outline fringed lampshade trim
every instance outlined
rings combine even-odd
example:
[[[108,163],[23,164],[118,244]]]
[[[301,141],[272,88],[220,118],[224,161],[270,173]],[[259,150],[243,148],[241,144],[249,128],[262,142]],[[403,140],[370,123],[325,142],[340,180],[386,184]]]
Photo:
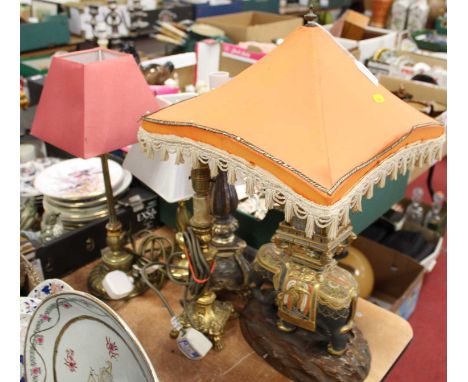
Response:
[[[441,159],[445,136],[436,139],[414,143],[400,150],[383,161],[375,168],[368,173],[349,191],[341,199],[331,206],[325,206],[317,204],[298,194],[278,179],[266,171],[249,163],[245,160],[209,145],[186,138],[170,135],[152,134],[140,127],[138,135],[139,142],[146,155],[151,158],[158,153],[163,161],[169,158],[169,153],[176,155],[176,163],[190,162],[193,167],[197,167],[199,162],[207,164],[213,177],[217,175],[219,170],[227,172],[228,182],[232,184],[238,181],[246,182],[246,191],[249,196],[255,193],[264,194],[266,208],[271,209],[278,205],[284,207],[285,221],[290,221],[293,216],[306,220],[306,237],[312,237],[317,228],[326,228],[330,239],[336,238],[340,226],[349,224],[349,210],[360,211],[362,207],[362,197],[373,198],[374,187],[384,187],[386,178],[396,179],[399,174],[405,174],[416,166],[422,166],[426,163],[431,164]]]

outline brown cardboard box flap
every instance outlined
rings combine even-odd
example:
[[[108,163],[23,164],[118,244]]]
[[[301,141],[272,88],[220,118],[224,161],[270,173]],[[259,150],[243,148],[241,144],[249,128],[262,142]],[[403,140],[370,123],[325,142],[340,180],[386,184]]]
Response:
[[[429,102],[434,101],[443,105],[447,105],[447,90],[443,88],[419,81],[407,80],[400,78],[383,75],[378,76],[379,81],[384,87],[390,91],[397,91],[402,83],[406,91],[413,95],[415,101],[424,101]]]
[[[251,11],[211,17],[201,18],[197,20],[198,22],[214,26],[224,30],[227,36],[235,43],[246,41],[271,42],[273,39],[286,37],[292,31],[303,24],[302,18],[291,16],[279,15],[263,12],[255,12]]]
[[[369,17],[357,12],[349,10],[334,23],[331,29],[331,34],[337,37],[347,38],[354,40],[360,40],[364,38],[365,31],[367,26],[369,25],[370,19]]]
[[[425,271],[424,267],[410,257],[403,254],[395,250],[384,246],[376,242],[360,236],[352,245],[363,253],[369,261],[374,271],[375,283],[372,295],[384,300],[391,305],[390,311],[397,312],[404,300],[422,283],[423,277]]]

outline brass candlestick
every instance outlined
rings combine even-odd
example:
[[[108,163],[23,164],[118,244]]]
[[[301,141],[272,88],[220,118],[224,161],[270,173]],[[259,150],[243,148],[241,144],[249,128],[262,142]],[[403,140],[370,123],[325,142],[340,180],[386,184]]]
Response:
[[[193,327],[207,335],[214,344],[214,349],[219,351],[224,348],[223,339],[224,327],[230,316],[234,311],[232,304],[228,302],[223,302],[216,300],[216,295],[212,289],[210,279],[203,287],[199,297],[194,301],[187,303],[183,313],[179,316],[179,320],[184,327]],[[212,265],[217,253],[216,248],[211,245],[211,238],[212,218],[210,214],[209,200],[210,172],[208,166],[200,163],[198,168],[192,170],[192,183],[195,193],[193,197],[193,210],[194,214],[190,221],[190,225],[198,240],[201,251],[208,264]],[[183,247],[186,246],[180,234],[177,237],[179,245]],[[170,334],[175,337],[175,331]]]
[[[139,272],[133,272],[133,265],[141,266],[144,264],[138,264],[139,260],[136,261],[134,254],[128,249],[124,247],[125,238],[125,234],[122,229],[122,224],[117,218],[115,210],[114,200],[108,164],[108,154],[102,154],[101,159],[107,204],[109,216],[109,221],[106,226],[107,231],[106,236],[107,248],[102,251],[102,262],[95,267],[90,273],[88,279],[88,288],[91,294],[103,299],[110,299],[102,284],[104,278],[110,271],[119,270],[128,273],[133,276],[137,276]],[[125,298],[129,298],[138,295],[147,289],[146,284],[138,277],[134,277],[134,290]]]
[[[173,259],[170,263],[177,266],[170,271],[174,279],[181,281],[187,281],[189,274],[189,269],[188,260],[185,254],[183,252],[178,255],[175,255],[174,261]],[[178,205],[176,213],[176,222],[177,232],[184,232],[190,224],[190,213],[187,208],[186,202],[187,201],[183,200],[178,202]],[[183,251],[183,246],[178,247]],[[179,245],[178,241],[175,242]]]

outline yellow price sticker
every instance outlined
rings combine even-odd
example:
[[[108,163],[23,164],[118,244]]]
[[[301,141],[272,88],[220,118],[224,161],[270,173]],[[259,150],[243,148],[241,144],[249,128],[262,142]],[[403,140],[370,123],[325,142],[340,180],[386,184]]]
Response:
[[[385,100],[382,94],[378,93],[374,94],[373,95],[373,100],[377,103],[383,103]]]

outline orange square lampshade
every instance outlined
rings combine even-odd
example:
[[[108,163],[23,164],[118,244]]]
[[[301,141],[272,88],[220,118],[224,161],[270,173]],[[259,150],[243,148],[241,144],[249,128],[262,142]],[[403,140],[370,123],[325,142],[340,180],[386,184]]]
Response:
[[[208,164],[213,176],[220,170],[227,171],[228,181],[244,180],[249,194],[256,192],[264,195],[267,209],[278,205],[283,206],[287,222],[293,216],[307,220],[306,233],[310,238],[316,227],[330,227],[330,236],[336,235],[338,224],[348,224],[350,209],[360,210],[362,197],[372,198],[374,186],[383,187],[387,177],[393,178],[427,162],[431,163],[439,157],[445,137],[444,127],[437,121],[417,111],[386,90],[368,70],[337,43],[329,33],[320,26],[315,24],[299,28],[290,34],[283,43],[259,61],[225,84],[210,92],[144,117],[139,135],[140,143],[149,156],[158,151],[163,158],[174,152],[179,162],[190,161],[196,166],[198,161]]]
[[[37,110],[32,129],[33,135],[77,157],[86,158],[94,157],[120,148],[136,142],[140,117],[158,109],[158,104],[132,56],[111,50],[97,48],[58,56],[53,58]]]

